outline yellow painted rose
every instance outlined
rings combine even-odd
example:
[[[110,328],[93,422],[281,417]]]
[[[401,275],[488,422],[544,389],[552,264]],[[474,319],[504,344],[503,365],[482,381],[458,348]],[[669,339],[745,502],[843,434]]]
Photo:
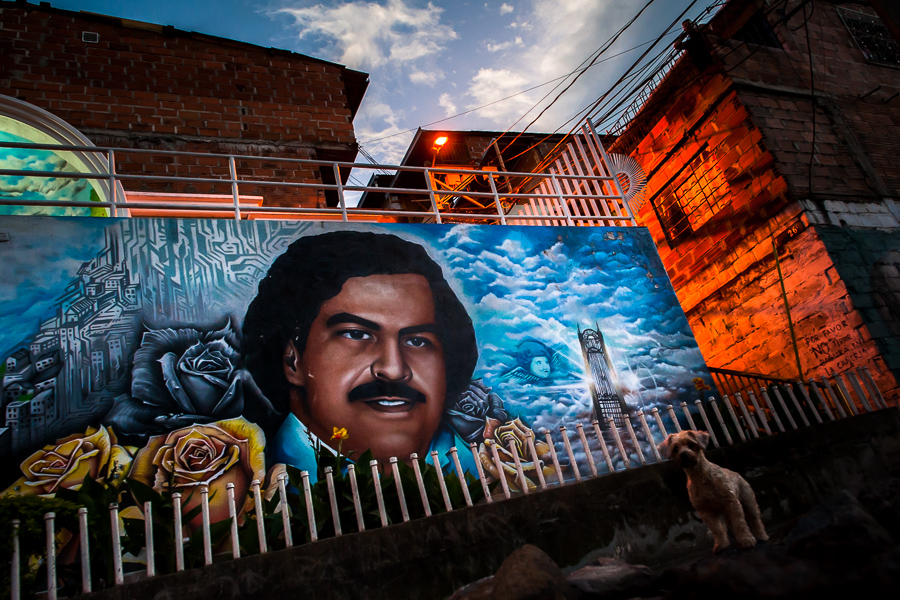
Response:
[[[496,444],[503,472],[510,488],[516,491],[522,490],[515,463],[515,456],[518,456],[524,475],[524,483],[529,490],[536,489],[539,484],[537,469],[541,469],[546,479],[554,476],[554,468],[546,466],[543,457],[549,456],[550,450],[546,442],[534,439],[537,461],[533,459],[527,441],[527,433],[532,430],[518,418],[496,427],[488,425],[485,429],[485,441],[479,446],[479,456],[485,470],[496,480],[501,476],[488,443]]]
[[[261,428],[243,418],[237,418],[204,425],[194,425],[176,430],[164,435],[151,437],[146,446],[136,454],[129,477],[151,486],[158,492],[180,492],[183,497],[183,511],[187,512],[200,503],[200,488],[205,485],[209,490],[211,523],[228,518],[229,514],[226,486],[231,482],[235,487],[235,501],[239,512],[247,501],[251,482],[255,479],[262,481],[265,474],[264,455],[265,438]],[[199,525],[199,516],[189,524],[194,529]]]
[[[89,476],[93,479],[110,483],[120,482],[131,464],[132,456],[128,449],[118,445],[113,431],[102,426],[98,429],[90,427],[83,433],[73,434],[46,446],[28,457],[21,465],[23,476],[5,491],[2,495],[44,495],[53,494],[60,489],[79,489],[85,477]]]

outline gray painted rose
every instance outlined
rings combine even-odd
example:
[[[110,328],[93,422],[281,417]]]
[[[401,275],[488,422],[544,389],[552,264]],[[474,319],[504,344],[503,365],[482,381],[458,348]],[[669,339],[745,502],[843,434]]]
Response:
[[[145,435],[164,432],[195,423],[207,423],[240,416],[244,406],[244,381],[250,377],[241,368],[237,339],[229,322],[221,329],[210,331],[194,329],[168,329],[149,330],[144,333],[140,347],[135,353],[132,374],[131,394],[119,396],[104,421],[125,435]]]
[[[481,442],[484,438],[485,425],[493,420],[492,426],[496,426],[509,420],[501,397],[491,392],[491,388],[486,386],[481,379],[473,380],[468,389],[459,396],[451,407],[446,410],[446,419],[461,438],[468,442]]]

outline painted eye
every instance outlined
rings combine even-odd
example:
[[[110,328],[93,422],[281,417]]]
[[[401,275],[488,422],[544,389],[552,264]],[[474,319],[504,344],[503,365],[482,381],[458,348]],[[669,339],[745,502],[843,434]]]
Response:
[[[418,348],[426,347],[431,345],[431,341],[424,337],[409,337],[411,338],[406,338],[403,342],[405,345]]]
[[[373,336],[368,332],[364,330],[356,329],[349,329],[338,332],[338,335],[345,338],[359,341],[372,339]]]

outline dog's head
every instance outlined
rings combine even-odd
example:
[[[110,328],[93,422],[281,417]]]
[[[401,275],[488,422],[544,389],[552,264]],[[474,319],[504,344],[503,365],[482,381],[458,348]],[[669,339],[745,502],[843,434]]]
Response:
[[[671,458],[682,468],[691,468],[697,464],[703,451],[708,445],[710,437],[707,432],[687,430],[676,434],[670,434],[658,447],[661,456],[666,459]]]

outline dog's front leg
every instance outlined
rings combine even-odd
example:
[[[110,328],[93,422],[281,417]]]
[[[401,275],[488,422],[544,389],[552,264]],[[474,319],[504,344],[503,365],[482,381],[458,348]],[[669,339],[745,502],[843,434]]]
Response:
[[[724,516],[736,539],[738,548],[748,548],[753,547],[756,543],[756,539],[751,532],[745,519],[743,508],[736,496],[733,500],[727,503]]]
[[[697,510],[702,521],[707,525],[714,537],[714,547],[713,551],[717,552],[726,548],[730,545],[726,527],[721,515],[717,512],[702,510],[704,511]]]

